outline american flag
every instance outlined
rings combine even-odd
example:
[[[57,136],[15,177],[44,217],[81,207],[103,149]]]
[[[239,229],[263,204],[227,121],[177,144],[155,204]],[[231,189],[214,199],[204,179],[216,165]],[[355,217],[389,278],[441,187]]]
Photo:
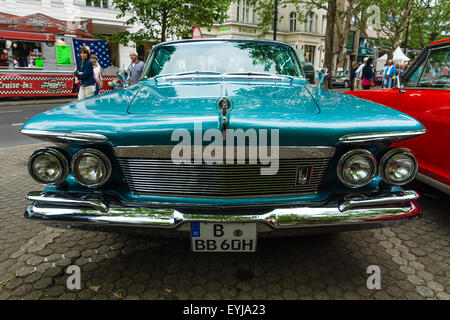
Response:
[[[77,64],[81,63],[81,59],[78,53],[82,46],[86,45],[90,48],[91,54],[97,55],[99,63],[102,69],[106,68],[111,65],[112,65],[111,60],[110,53],[109,53],[106,40],[94,40],[78,39],[74,38],[73,41],[75,53]]]

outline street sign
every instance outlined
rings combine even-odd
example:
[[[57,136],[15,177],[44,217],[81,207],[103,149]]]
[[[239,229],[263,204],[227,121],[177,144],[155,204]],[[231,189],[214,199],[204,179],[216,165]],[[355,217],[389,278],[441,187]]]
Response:
[[[359,47],[358,52],[359,55],[373,55],[374,51],[372,48],[366,47]]]
[[[196,27],[194,27],[192,35],[192,39],[200,39],[202,38],[202,34],[200,29],[197,25]]]

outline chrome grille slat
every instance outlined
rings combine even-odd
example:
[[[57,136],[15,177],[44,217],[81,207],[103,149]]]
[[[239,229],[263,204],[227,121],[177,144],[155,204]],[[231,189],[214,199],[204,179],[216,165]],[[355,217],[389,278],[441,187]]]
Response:
[[[209,165],[205,163],[199,164],[175,164],[169,159],[118,158],[125,179],[131,191],[136,194],[176,196],[209,197],[230,198],[243,196],[298,195],[313,194],[317,191],[328,164],[329,158],[287,159],[279,159],[279,171],[274,175],[261,175],[261,168],[271,166],[258,164],[237,164]],[[300,186],[295,183],[298,166],[311,166],[312,170],[309,184]]]

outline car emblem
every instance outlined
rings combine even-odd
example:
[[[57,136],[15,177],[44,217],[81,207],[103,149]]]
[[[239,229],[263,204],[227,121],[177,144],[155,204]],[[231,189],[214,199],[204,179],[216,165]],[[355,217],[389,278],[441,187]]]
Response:
[[[219,128],[222,129],[223,139],[226,139],[226,129],[228,128],[229,116],[229,112],[233,109],[233,105],[232,100],[227,97],[222,97],[217,101],[216,106],[217,110],[220,112],[219,119]]]

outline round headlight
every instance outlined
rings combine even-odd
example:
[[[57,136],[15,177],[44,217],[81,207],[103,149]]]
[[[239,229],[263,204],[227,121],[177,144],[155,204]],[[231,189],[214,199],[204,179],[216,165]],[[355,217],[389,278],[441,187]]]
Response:
[[[366,185],[371,182],[376,173],[376,161],[374,156],[369,151],[362,149],[356,149],[348,152],[344,154],[341,158],[338,163],[337,170],[338,177],[341,182],[346,185],[353,188],[360,187]]]
[[[417,161],[415,157],[410,150],[403,148],[396,148],[389,151],[382,157],[379,168],[380,174],[382,179],[389,184],[396,185],[403,185],[408,183],[414,179],[417,173],[418,169],[418,165]]]
[[[76,180],[81,184],[85,186],[92,187],[97,187],[102,185],[107,182],[111,174],[111,164],[107,156],[101,152],[95,149],[85,149],[80,151],[73,157],[72,162],[72,172]]]
[[[40,183],[50,185],[55,185],[60,184],[64,181],[68,174],[69,170],[68,162],[64,154],[56,149],[50,148],[36,150],[31,156],[28,163],[28,169],[30,174],[33,179]]]

